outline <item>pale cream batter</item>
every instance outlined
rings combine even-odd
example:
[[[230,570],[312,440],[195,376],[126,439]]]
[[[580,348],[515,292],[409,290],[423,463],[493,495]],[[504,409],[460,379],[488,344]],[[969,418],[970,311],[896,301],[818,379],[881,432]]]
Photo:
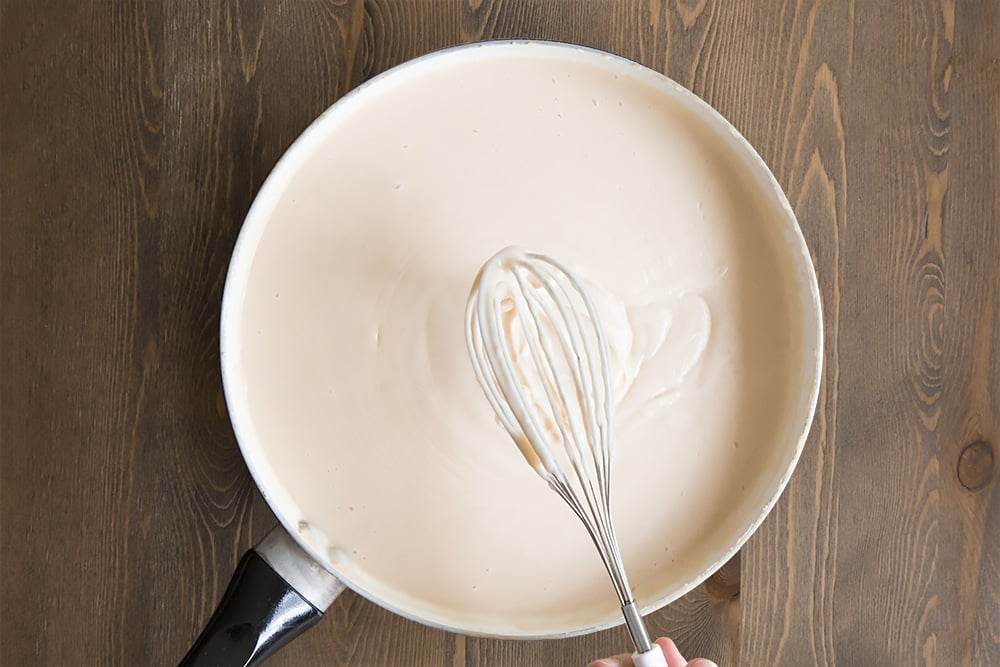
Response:
[[[275,173],[253,210],[236,257],[228,291],[223,319],[239,321],[223,333],[228,399],[240,440],[256,476],[284,521],[353,585],[393,609],[450,627],[519,637],[571,632],[621,620],[607,575],[581,524],[530,468],[495,419],[475,380],[464,344],[464,306],[480,264],[504,245],[520,244],[559,258],[595,287],[611,340],[619,402],[613,501],[623,557],[642,606],[680,594],[754,524],[794,457],[814,396],[816,333],[808,276],[788,258],[802,248],[771,182],[760,179],[726,127],[706,121],[698,103],[630,63],[549,45],[475,47],[392,74],[342,102]]]

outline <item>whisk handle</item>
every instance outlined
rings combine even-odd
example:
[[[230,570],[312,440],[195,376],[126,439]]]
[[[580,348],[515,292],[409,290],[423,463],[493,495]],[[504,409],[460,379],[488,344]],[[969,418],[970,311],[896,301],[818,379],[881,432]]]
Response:
[[[643,653],[634,653],[632,657],[635,667],[668,667],[665,657],[659,645],[653,642],[651,649]]]

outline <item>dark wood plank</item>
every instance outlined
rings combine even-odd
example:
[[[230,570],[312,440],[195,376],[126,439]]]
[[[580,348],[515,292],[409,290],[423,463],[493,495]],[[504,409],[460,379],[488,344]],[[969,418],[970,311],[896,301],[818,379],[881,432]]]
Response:
[[[834,614],[832,594],[841,568],[835,553],[840,511],[850,500],[837,493],[836,477],[842,449],[838,426],[843,341],[841,335],[845,262],[843,242],[847,227],[848,137],[844,122],[844,87],[851,76],[850,61],[855,17],[848,3],[791,2],[775,6],[772,15],[746,14],[747,32],[757,38],[745,44],[744,76],[755,81],[730,110],[725,95],[718,105],[741,128],[775,172],[796,212],[816,264],[823,299],[826,355],[823,382],[812,433],[790,485],[767,521],[744,548],[741,643],[743,664],[834,664],[838,625],[855,622]],[[862,361],[863,341],[848,341],[855,359]],[[844,664],[893,664],[877,660],[848,661]],[[837,30],[838,39],[822,39],[830,30]]]
[[[1000,660],[996,619],[998,572],[993,554],[1000,525],[992,452],[1000,409],[996,351],[1000,345],[997,201],[997,96],[1000,88],[986,81],[999,56],[995,3],[971,4],[957,23],[954,3],[921,2],[896,5],[833,6],[791,2],[788,14],[804,18],[791,21],[788,63],[803,74],[777,105],[774,125],[785,134],[759,143],[778,151],[772,159],[796,209],[816,258],[824,294],[828,343],[824,392],[811,441],[786,495],[744,552],[744,601],[743,647],[746,664],[895,664],[988,665]],[[963,448],[976,440],[984,443],[968,466],[979,490],[961,488],[956,470]],[[778,74],[781,82],[795,81],[791,69]],[[837,25],[841,39],[828,36]]]
[[[3,93],[0,115],[0,195],[2,199],[2,489],[3,547],[2,660],[4,664],[125,664],[142,650],[139,635],[160,652],[165,645],[160,618],[174,615],[150,596],[139,609],[129,604],[137,587],[171,585],[156,550],[143,548],[141,535],[154,536],[160,527],[136,507],[137,498],[157,469],[142,466],[142,451],[157,446],[145,419],[155,406],[158,277],[155,229],[160,205],[157,177],[162,146],[163,96],[156,59],[162,50],[158,3],[65,3],[58,1],[2,4],[0,51]]]
[[[965,664],[986,665],[1000,664],[1000,493],[996,479],[1000,473],[1000,187],[1000,36],[1000,6],[996,3],[956,6],[942,27],[951,49],[942,48],[934,63],[936,70],[927,138],[929,169],[943,186],[928,197],[927,223],[922,230],[926,250],[940,254],[940,295],[924,297],[922,346],[940,358],[942,388],[939,411],[940,455],[942,542],[955,551],[951,581],[954,607],[941,610],[946,616],[943,640]]]

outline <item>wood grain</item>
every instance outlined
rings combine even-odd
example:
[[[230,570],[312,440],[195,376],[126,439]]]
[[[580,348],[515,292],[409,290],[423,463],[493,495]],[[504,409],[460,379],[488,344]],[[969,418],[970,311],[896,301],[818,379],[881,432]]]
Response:
[[[588,2],[529,0],[115,0],[83,2],[0,0],[0,566],[0,663],[7,665],[147,665],[176,663],[213,609],[239,556],[275,523],[247,474],[228,423],[218,369],[219,304],[229,254],[252,198],[279,156],[314,117],[353,87],[394,65],[438,48],[483,39],[531,38],[570,41],[619,53],[666,73],[713,104],[757,146],[790,197],[816,261],[822,289],[827,347],[823,389],[811,439],[786,493],[742,553],[696,591],[648,618],[653,632],[674,636],[683,650],[729,665],[1000,665],[1000,188],[1000,4],[985,1],[920,0],[904,3],[814,0],[599,0]],[[563,641],[521,642],[462,637],[414,624],[347,592],[319,626],[276,655],[272,665],[580,665],[628,646],[622,628]]]
[[[981,549],[1000,531],[994,483],[984,484],[974,495],[956,485],[956,467],[963,446],[982,438],[985,450],[995,448],[998,410],[998,253],[996,192],[984,185],[998,178],[995,106],[999,89],[982,80],[981,69],[997,61],[997,8],[980,5],[963,29],[957,23],[954,3],[921,2],[892,8],[862,3],[850,8],[848,40],[832,44],[821,29],[842,6],[806,5],[795,10],[809,14],[791,59],[816,94],[803,92],[780,110],[777,125],[797,126],[805,144],[776,141],[778,168],[817,260],[826,305],[827,367],[817,426],[795,478],[774,514],[744,551],[744,596],[769,603],[748,605],[744,620],[748,664],[873,664],[984,665],[997,663],[996,607],[997,569]],[[880,58],[895,53],[891,68]],[[811,125],[825,115],[828,127]]]

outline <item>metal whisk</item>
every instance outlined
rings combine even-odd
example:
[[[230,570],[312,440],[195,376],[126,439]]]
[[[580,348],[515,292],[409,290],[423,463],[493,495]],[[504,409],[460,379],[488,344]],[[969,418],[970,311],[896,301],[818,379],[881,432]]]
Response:
[[[484,264],[473,286],[466,308],[466,338],[476,377],[499,420],[534,469],[581,519],[608,570],[636,651],[633,657],[637,667],[667,667],[659,647],[652,643],[632,595],[619,550],[610,508],[610,483],[614,444],[614,403],[608,345],[595,304],[580,281],[555,259],[517,247],[509,247],[496,254]]]

